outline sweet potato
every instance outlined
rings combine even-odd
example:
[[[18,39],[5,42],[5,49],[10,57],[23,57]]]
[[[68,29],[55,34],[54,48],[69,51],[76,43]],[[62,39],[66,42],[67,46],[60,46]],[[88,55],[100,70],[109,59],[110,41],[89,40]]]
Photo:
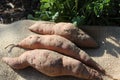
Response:
[[[79,29],[76,27],[71,23],[66,23],[62,22],[58,23],[54,23],[46,22],[47,23],[43,22],[39,22],[37,23],[36,23],[30,27],[29,26],[29,30],[30,30],[36,33],[43,34],[47,34],[51,35],[56,34],[54,35],[59,35],[68,39],[73,42],[80,47],[85,47],[94,48],[98,46],[94,39],[92,38],[83,31],[80,29]]]
[[[63,76],[68,75],[80,78],[88,79],[90,80],[90,79],[94,80],[92,79],[102,80],[101,74],[95,70],[90,68],[83,64],[79,61],[75,59],[59,54],[56,52],[48,50],[38,49],[40,50],[37,49],[33,50],[25,52],[21,56],[13,58],[5,57],[2,58],[2,60],[10,66],[15,69],[22,69],[27,67],[30,66],[36,69],[42,73],[46,75],[54,77],[57,76]]]
[[[14,46],[28,49],[47,49],[51,50],[56,51],[63,54],[71,57],[81,61],[82,62],[87,65],[94,68],[94,69],[98,70],[102,72],[104,72],[104,69],[99,65],[91,58],[90,58],[88,54],[85,54],[87,53],[76,46],[76,45],[67,39],[57,35],[33,35],[29,36],[20,42],[16,45]]]

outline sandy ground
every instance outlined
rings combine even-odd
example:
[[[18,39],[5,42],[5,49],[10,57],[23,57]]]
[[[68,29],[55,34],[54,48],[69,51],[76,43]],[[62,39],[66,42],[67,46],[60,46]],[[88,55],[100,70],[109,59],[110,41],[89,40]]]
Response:
[[[14,70],[12,69],[7,65],[1,61],[1,59],[3,56],[7,56],[14,57],[19,55],[23,52],[25,51],[25,50],[17,48],[14,48],[12,52],[10,53],[7,52],[8,50],[3,49],[8,45],[12,43],[16,44],[17,43],[29,35],[34,34],[28,30],[28,27],[35,23],[35,21],[25,20],[24,21],[20,21],[10,24],[6,25],[0,24],[0,80],[80,80],[80,79],[69,76],[61,77],[52,78],[44,75],[41,73],[30,67],[23,70]],[[99,27],[93,26],[91,27],[83,27],[83,30],[87,32],[89,34],[99,43],[100,47],[96,49],[84,49],[88,54],[106,70],[108,74],[112,75],[113,77],[118,79],[119,80],[120,80],[120,27]],[[113,80],[105,76],[103,76],[103,80]],[[81,80],[83,80],[82,78]]]

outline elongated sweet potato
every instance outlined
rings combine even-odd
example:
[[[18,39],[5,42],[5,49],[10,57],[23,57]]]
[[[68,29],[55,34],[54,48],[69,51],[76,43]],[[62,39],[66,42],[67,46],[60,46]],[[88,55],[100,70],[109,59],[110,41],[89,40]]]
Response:
[[[79,61],[75,59],[59,54],[56,52],[48,50],[38,49],[40,50],[36,49],[34,50],[28,51],[21,55],[21,56],[13,58],[5,57],[1,59],[8,64],[10,66],[15,69],[21,69],[25,68],[29,66],[31,66],[44,74],[48,75],[49,76],[56,77],[54,76],[59,76],[68,75],[80,78],[96,80],[102,80],[101,74],[95,70],[90,68],[83,64]]]
[[[28,49],[47,49],[51,50],[56,51],[63,54],[71,57],[81,61],[82,62],[87,65],[94,68],[94,69],[98,70],[102,72],[104,72],[104,69],[99,65],[91,58],[89,56],[87,53],[79,48],[73,43],[67,39],[57,35],[33,35],[29,36],[20,42],[16,45],[14,46]]]
[[[94,48],[98,46],[94,39],[92,38],[83,31],[80,29],[79,29],[76,27],[71,23],[66,23],[62,22],[58,23],[54,23],[46,22],[47,23],[43,22],[38,22],[40,23],[36,23],[30,27],[29,26],[29,30],[30,30],[37,33],[42,34],[47,34],[51,35],[56,34],[54,35],[59,35],[68,39],[73,42],[80,47],[87,47]]]

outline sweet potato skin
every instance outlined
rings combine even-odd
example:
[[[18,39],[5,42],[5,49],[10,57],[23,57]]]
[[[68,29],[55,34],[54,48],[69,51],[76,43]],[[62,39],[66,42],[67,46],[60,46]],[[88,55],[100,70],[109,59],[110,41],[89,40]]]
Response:
[[[21,69],[25,68],[29,66],[31,66],[41,72],[49,76],[55,77],[56,76],[70,75],[75,77],[87,79],[97,79],[102,80],[102,78],[100,74],[95,70],[88,67],[79,61],[75,59],[65,56],[53,51],[40,49],[36,49],[34,50],[28,51],[24,53],[20,56],[15,58],[11,58],[5,57],[1,59],[8,64],[10,66],[15,69]]]
[[[80,47],[87,47],[94,48],[98,46],[94,39],[92,38],[83,31],[80,29],[79,29],[76,27],[71,23],[59,22],[61,23],[46,23],[48,22],[44,23],[39,23],[41,22],[37,23],[36,23],[30,27],[29,26],[29,30],[30,30],[36,33],[40,34],[44,34],[45,35],[46,34],[51,35],[55,34],[53,35],[59,35],[63,37],[68,39],[73,42]]]
[[[56,35],[32,35],[30,36],[29,36],[23,40],[19,43],[18,44],[17,46],[24,48],[31,49],[47,49],[51,50],[56,51],[63,54],[71,57],[81,61],[82,62],[88,66],[92,67],[97,70],[103,72],[104,72],[104,69],[91,58],[89,56],[86,52],[77,47],[75,44],[68,40],[60,36]]]

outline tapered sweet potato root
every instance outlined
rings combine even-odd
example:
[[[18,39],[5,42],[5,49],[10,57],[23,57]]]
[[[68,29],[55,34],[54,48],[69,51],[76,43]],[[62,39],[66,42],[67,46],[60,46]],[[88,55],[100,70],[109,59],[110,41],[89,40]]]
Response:
[[[49,76],[56,77],[54,76],[59,76],[68,75],[80,78],[96,80],[102,80],[101,74],[100,74],[95,70],[90,68],[83,64],[79,61],[75,59],[59,54],[56,52],[48,50],[38,49],[40,50],[36,49],[34,50],[28,51],[21,55],[21,56],[13,58],[5,57],[1,59],[10,66],[15,69],[21,69],[25,68],[29,66],[31,66],[44,74],[48,75]]]
[[[103,73],[105,72],[104,69],[91,58],[89,56],[86,52],[77,47],[75,44],[68,40],[60,36],[56,35],[32,35],[26,38],[16,45],[14,46],[28,49],[47,49],[51,50],[56,51],[65,55],[69,56],[78,60],[82,62],[88,66],[92,67],[97,70],[102,72]]]
[[[94,48],[98,46],[94,39],[92,38],[83,31],[80,29],[79,29],[76,27],[71,23],[66,23],[62,22],[58,23],[46,22],[47,23],[43,22],[40,22],[36,23],[30,27],[29,26],[29,30],[30,30],[37,33],[42,34],[47,34],[51,35],[56,34],[54,35],[59,35],[68,39],[73,42],[80,47],[85,47]]]

